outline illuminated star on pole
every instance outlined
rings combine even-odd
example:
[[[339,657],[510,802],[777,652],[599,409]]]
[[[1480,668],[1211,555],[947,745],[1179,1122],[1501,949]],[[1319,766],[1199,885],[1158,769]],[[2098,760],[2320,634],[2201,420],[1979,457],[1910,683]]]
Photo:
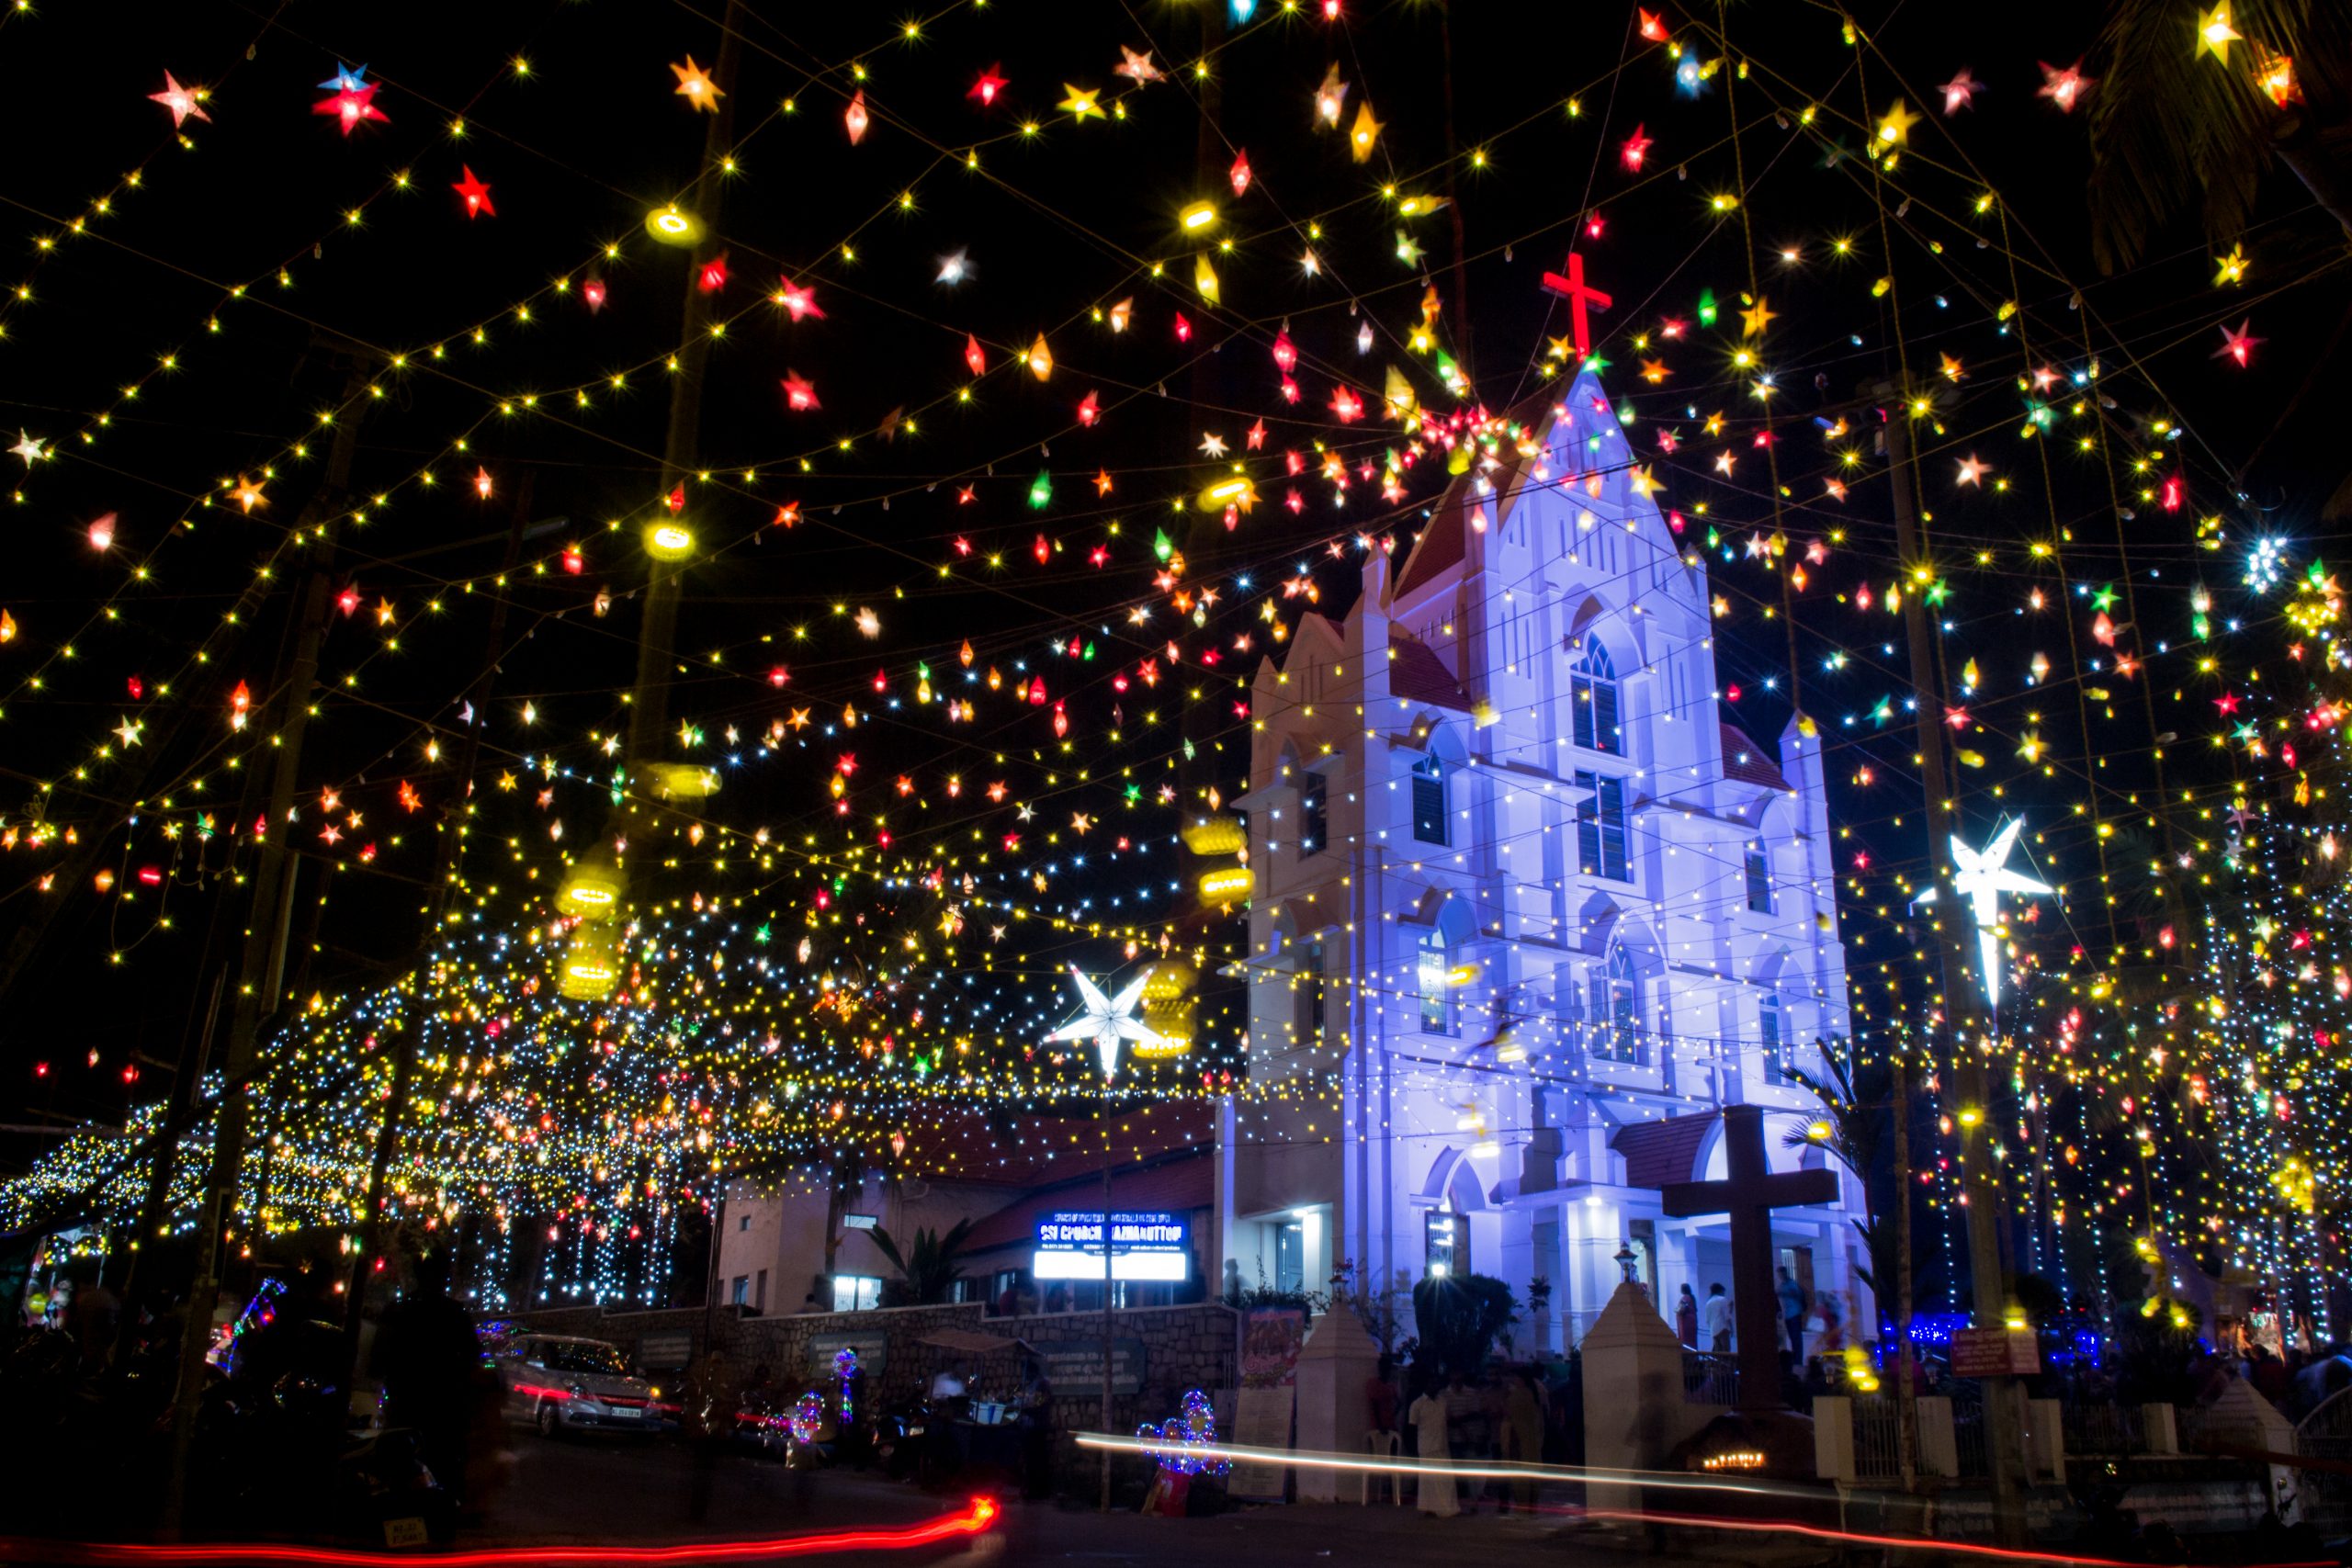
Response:
[[[1999,898],[2004,892],[2031,897],[2051,895],[2053,891],[2048,885],[2006,866],[2023,825],[2021,818],[2007,823],[1982,850],[1971,850],[1956,833],[1951,840],[1955,890],[1969,902],[1977,934],[1981,974],[1988,1004],[1998,1003]],[[1931,886],[1913,901],[1915,905],[1935,901],[1939,890]]]
[[[1106,1080],[1115,1075],[1122,1041],[1132,1041],[1142,1046],[1164,1043],[1164,1037],[1131,1014],[1152,971],[1148,967],[1114,997],[1108,997],[1073,964],[1070,974],[1080,993],[1083,1011],[1044,1039],[1048,1043],[1069,1041],[1091,1041],[1098,1051]]]

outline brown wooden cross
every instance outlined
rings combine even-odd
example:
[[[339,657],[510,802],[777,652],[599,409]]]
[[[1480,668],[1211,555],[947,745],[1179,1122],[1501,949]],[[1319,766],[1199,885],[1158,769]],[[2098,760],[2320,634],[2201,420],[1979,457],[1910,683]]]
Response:
[[[1663,1213],[1674,1218],[1727,1212],[1730,1224],[1740,1408],[1776,1409],[1783,1407],[1779,1354],[1780,1312],[1772,1279],[1771,1210],[1834,1202],[1840,1193],[1837,1173],[1822,1168],[1774,1174],[1770,1169],[1763,1137],[1763,1111],[1751,1103],[1723,1108],[1726,1179],[1668,1184],[1661,1189]]]
[[[1573,340],[1580,359],[1590,357],[1590,346],[1587,311],[1589,303],[1594,310],[1607,310],[1613,302],[1612,297],[1586,284],[1581,255],[1572,252],[1566,256],[1566,275],[1546,272],[1542,278],[1545,291],[1566,298],[1570,300]]]

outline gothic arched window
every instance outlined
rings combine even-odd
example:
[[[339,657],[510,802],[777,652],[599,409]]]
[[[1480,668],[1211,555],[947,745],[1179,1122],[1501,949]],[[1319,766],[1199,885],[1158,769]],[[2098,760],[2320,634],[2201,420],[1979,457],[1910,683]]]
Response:
[[[1417,984],[1420,1004],[1420,1029],[1430,1033],[1453,1034],[1456,1030],[1451,993],[1451,973],[1453,966],[1453,948],[1442,929],[1432,929],[1419,936],[1417,952]]]
[[[1623,945],[1611,947],[1603,973],[1591,977],[1588,1033],[1591,1055],[1608,1060],[1635,1064],[1642,1060],[1639,982],[1633,956]]]
[[[1588,637],[1581,654],[1569,668],[1573,743],[1580,748],[1614,754],[1623,753],[1620,724],[1620,693],[1617,674],[1608,651],[1597,637]]]
[[[1413,837],[1419,841],[1445,845],[1450,842],[1447,817],[1448,796],[1445,763],[1434,749],[1412,766]]]

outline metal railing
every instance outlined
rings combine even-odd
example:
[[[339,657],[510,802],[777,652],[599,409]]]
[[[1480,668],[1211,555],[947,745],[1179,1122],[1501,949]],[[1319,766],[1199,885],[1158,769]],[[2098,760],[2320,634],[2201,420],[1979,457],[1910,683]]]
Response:
[[[1893,1398],[1858,1398],[1851,1403],[1855,1467],[1858,1479],[1874,1481],[1894,1481],[1900,1479],[1900,1410]]]
[[[2067,1401],[2061,1407],[2064,1450],[2069,1456],[2110,1457],[2145,1453],[2147,1448],[2141,1408],[2116,1403],[2088,1403]]]
[[[1733,1359],[1704,1352],[1686,1350],[1684,1354],[1684,1395],[1686,1403],[1734,1406],[1738,1404],[1738,1369]]]

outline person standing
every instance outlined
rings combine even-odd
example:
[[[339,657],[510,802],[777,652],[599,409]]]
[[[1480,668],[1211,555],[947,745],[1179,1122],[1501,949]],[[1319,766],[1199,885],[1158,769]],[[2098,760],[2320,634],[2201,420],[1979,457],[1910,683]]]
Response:
[[[1417,1507],[1425,1517],[1451,1517],[1459,1513],[1454,1477],[1442,1462],[1450,1459],[1448,1399],[1444,1387],[1432,1383],[1413,1402],[1407,1416],[1416,1433],[1419,1457],[1425,1462],[1416,1472]],[[1430,1461],[1441,1461],[1436,1468],[1426,1462]]]
[[[1729,1356],[1733,1348],[1733,1302],[1725,1294],[1722,1283],[1713,1283],[1702,1311],[1702,1324],[1711,1353],[1716,1356]]]
[[[1788,1269],[1783,1266],[1777,1269],[1776,1293],[1786,1329],[1791,1368],[1803,1364],[1804,1353],[1804,1324],[1808,1303],[1805,1291],[1792,1276]]]
[[[465,1488],[477,1375],[482,1361],[480,1343],[467,1311],[447,1294],[449,1258],[446,1248],[435,1247],[417,1258],[411,1292],[384,1313],[372,1345],[371,1369],[382,1382],[385,1426],[413,1430],[420,1458],[447,1492],[456,1496]]]
[[[1699,1346],[1700,1316],[1698,1304],[1690,1284],[1685,1282],[1680,1287],[1676,1311],[1677,1337],[1685,1348],[1696,1349]]]
[[[1511,1463],[1525,1465],[1538,1464],[1543,1461],[1546,1416],[1543,1394],[1532,1369],[1521,1368],[1510,1377],[1505,1394],[1504,1427],[1505,1450],[1502,1457]],[[1509,1512],[1515,1499],[1521,1507],[1532,1510],[1536,1500],[1536,1482],[1532,1479],[1517,1479],[1500,1494],[1501,1510]]]

